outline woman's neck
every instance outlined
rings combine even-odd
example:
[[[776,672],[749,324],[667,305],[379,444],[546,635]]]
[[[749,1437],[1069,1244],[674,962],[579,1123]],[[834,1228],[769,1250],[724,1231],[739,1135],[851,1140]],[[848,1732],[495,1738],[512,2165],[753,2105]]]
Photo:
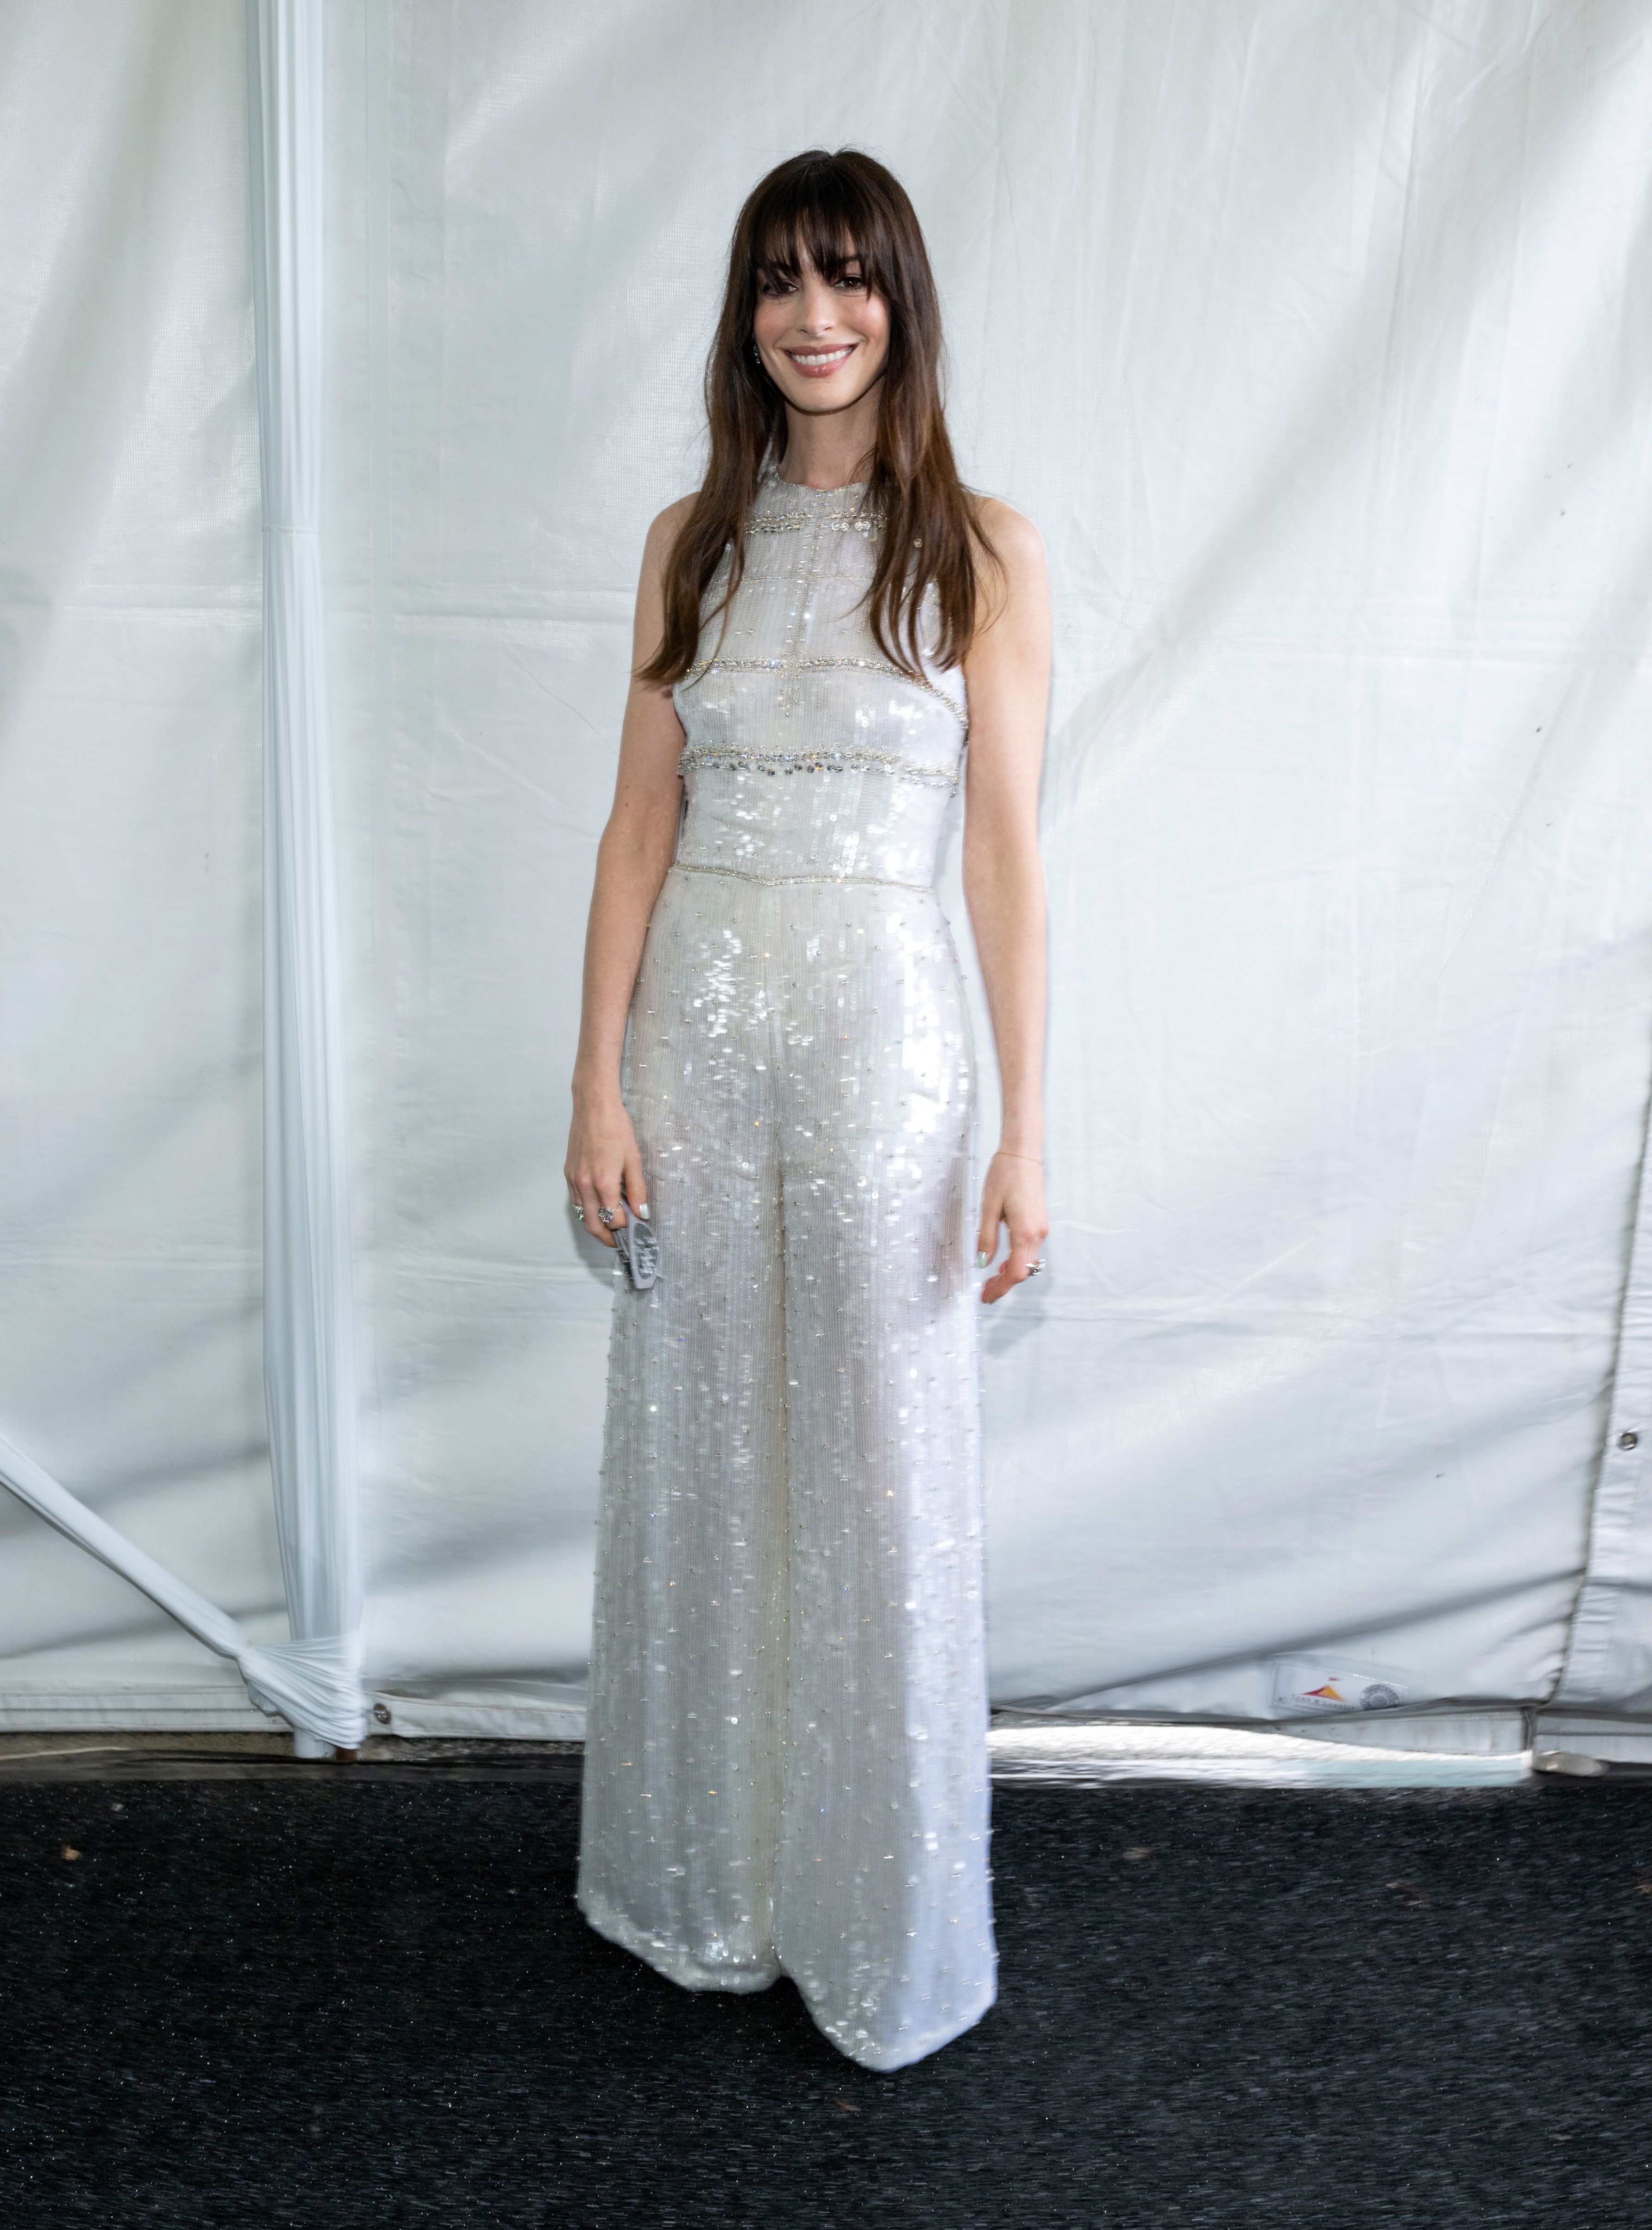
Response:
[[[881,380],[854,403],[836,412],[806,413],[787,407],[787,445],[779,468],[781,479],[822,492],[852,484],[869,476],[876,443]]]

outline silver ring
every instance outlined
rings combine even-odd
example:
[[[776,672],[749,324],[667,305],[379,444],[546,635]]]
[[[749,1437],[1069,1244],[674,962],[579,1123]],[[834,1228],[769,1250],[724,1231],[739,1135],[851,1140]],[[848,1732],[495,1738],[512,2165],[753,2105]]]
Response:
[[[1047,1266],[1045,1258],[1040,1257],[1034,1260],[1028,1267],[1027,1274],[1029,1278],[1043,1272]]]
[[[612,1226],[615,1220],[615,1213],[600,1206],[598,1212],[599,1219],[606,1228]]]
[[[582,1205],[576,1202],[570,1202],[572,1211],[576,1218],[582,1222],[585,1221],[585,1214]]]

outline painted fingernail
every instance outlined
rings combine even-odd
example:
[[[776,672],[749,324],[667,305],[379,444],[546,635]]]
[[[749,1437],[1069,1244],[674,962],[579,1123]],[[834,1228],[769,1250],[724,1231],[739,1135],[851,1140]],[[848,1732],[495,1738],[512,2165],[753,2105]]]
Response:
[[[975,1259],[975,1265],[977,1268],[984,1268],[989,1264],[991,1258],[990,1254],[985,1251],[978,1251]]]
[[[636,1213],[639,1217],[644,1220],[650,1220],[650,1212],[648,1205],[646,1202],[637,1203]]]

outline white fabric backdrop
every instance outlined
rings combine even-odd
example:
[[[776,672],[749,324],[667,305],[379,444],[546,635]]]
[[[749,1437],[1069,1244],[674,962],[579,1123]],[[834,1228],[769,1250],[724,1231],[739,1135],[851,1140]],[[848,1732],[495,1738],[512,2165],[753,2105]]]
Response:
[[[370,1671],[404,1729],[573,1731],[583,1669],[608,1284],[568,1225],[559,1176],[583,906],[610,783],[634,571],[646,519],[695,475],[697,375],[730,221],[752,178],[799,145],[855,141],[895,164],[929,228],[950,317],[955,424],[967,471],[1044,528],[1057,596],[1058,656],[1045,826],[1054,916],[1051,1275],[990,1318],[987,1352],[992,1642],[1000,1703],[1257,1716],[1275,1711],[1273,1660],[1383,1668],[1414,1704],[1536,1702],[1559,1675],[1606,1421],[1652,1068],[1652,893],[1645,878],[1649,309],[1644,274],[1652,28],[1639,5],[1238,0],[867,7],[340,0],[330,17],[328,571],[345,938]],[[0,467],[12,488],[7,619],[28,637],[0,733],[11,1072],[0,1427],[219,1602],[273,1614],[280,1590],[257,1449],[257,558],[238,11],[141,1],[14,10],[3,92],[25,205],[0,204],[8,292]],[[102,1573],[4,1510],[0,1711],[107,1713],[113,1688],[190,1654]],[[219,880],[185,877],[211,814]],[[132,263],[132,176],[155,181]],[[87,18],[125,27],[87,62]],[[170,303],[189,371],[158,345]]]

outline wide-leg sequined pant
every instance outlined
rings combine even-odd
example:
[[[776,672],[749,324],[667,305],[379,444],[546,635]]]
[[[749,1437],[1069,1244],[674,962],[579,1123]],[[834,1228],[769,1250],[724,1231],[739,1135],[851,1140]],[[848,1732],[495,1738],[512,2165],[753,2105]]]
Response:
[[[884,2070],[918,2059],[973,2023],[993,2001],[995,1969],[987,1871],[988,1793],[968,1131],[973,1066],[967,1008],[949,931],[931,893],[886,884],[769,883],[675,868],[656,906],[632,1011],[624,1073],[660,1244],[659,1281],[649,1294],[615,1289],[578,1900],[592,1924],[685,1986],[751,1991],[789,1974],[825,2033],[852,2059]]]

